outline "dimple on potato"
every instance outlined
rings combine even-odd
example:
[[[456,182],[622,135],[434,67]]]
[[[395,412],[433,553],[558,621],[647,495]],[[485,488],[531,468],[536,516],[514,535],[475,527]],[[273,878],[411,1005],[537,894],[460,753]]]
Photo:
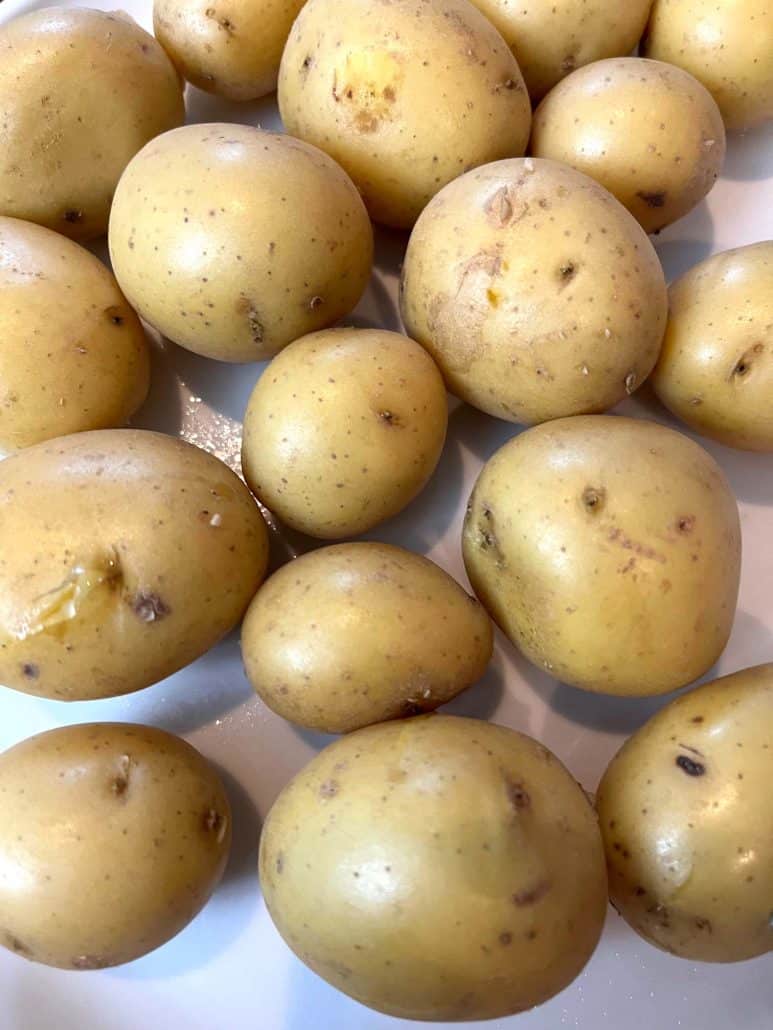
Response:
[[[546,96],[535,113],[531,146],[532,155],[566,163],[597,180],[629,210],[649,234],[656,232],[688,213],[708,194],[720,173],[725,155],[725,133],[722,117],[713,97],[698,80],[682,69],[661,62],[637,58],[621,58],[595,62],[569,75]]]
[[[497,623],[529,660],[562,681],[590,691],[620,695],[656,695],[684,686],[707,671],[723,651],[732,628],[739,586],[741,537],[737,503],[718,464],[700,446],[681,434],[653,422],[614,416],[590,416],[559,420],[529,430],[505,444],[485,465],[473,490],[464,524],[463,553],[471,585]]]
[[[482,676],[491,657],[493,644],[492,625],[484,609],[446,571],[420,555],[383,543],[365,542],[334,545],[305,554],[277,571],[258,592],[245,617],[242,629],[242,653],[248,678],[269,707],[294,723],[329,733],[347,732],[372,723],[433,710],[444,704]]]
[[[265,573],[268,546],[265,522],[245,486],[229,468],[213,456],[181,440],[152,432],[126,429],[81,433],[38,444],[0,462],[0,683],[23,692],[59,700],[84,700],[126,694],[157,682],[200,656],[239,622]]]
[[[693,961],[737,962],[773,951],[773,825],[769,790],[773,775],[773,663],[736,672],[694,689],[666,706],[629,739],[607,768],[597,792],[597,807],[606,850],[612,900],[620,914],[641,935],[660,948]]]
[[[486,18],[466,0],[309,0],[301,11],[290,34],[280,65],[278,100],[283,122],[289,132],[328,151],[349,173],[357,185],[374,220],[395,227],[409,228],[432,196],[450,180],[470,168],[501,158],[525,153],[532,115],[529,100],[518,65],[504,40]]]
[[[652,384],[660,400],[695,431],[735,448],[773,452],[773,241],[765,241],[714,255],[688,271],[669,287],[669,317],[659,361],[652,375]]]
[[[196,353],[226,361],[243,362],[267,359],[297,337],[331,324],[349,312],[358,302],[369,279],[373,252],[373,232],[363,202],[349,177],[324,152],[292,137],[235,124],[190,125],[152,140],[132,161],[119,182],[110,219],[109,243],[114,272],[124,293],[142,317],[172,341]]]
[[[180,932],[204,906],[223,873],[231,842],[231,817],[228,799],[217,773],[196,750],[181,739],[159,729],[135,724],[93,723],[56,728],[22,741],[0,755],[0,920],[0,944],[25,959],[71,970],[92,970],[126,963],[155,949]]]
[[[376,1010],[407,1019],[471,1020],[501,1017],[527,1009],[553,996],[575,978],[589,959],[599,939],[608,903],[603,849],[596,817],[581,788],[556,758],[537,741],[506,728],[471,719],[430,715],[360,729],[325,748],[280,794],[265,822],[260,845],[260,878],[264,899],[279,932],[302,960],[335,987]]]
[[[552,161],[529,158],[497,162],[470,172],[449,184],[425,209],[411,234],[402,271],[401,311],[408,333],[425,347],[437,362],[451,392],[478,409],[509,421],[535,423],[567,415],[604,411],[634,391],[647,378],[657,358],[667,317],[667,294],[662,268],[650,240],[632,216],[605,189],[584,174]]]
[[[181,80],[161,45],[126,15],[81,8],[52,7],[30,12],[0,26],[0,214],[36,222],[78,240],[87,240],[106,233],[113,194],[122,171],[134,155],[152,138],[183,123],[185,114]]]

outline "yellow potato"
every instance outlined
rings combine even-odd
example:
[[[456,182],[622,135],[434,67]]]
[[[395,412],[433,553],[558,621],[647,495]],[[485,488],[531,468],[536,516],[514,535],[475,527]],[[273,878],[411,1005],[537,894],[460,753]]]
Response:
[[[409,227],[441,187],[467,169],[501,158],[525,153],[532,113],[519,67],[498,31],[466,0],[308,0],[295,22],[281,61],[278,91],[280,111],[287,131],[322,148],[343,165],[359,188],[373,219],[391,226]]]
[[[218,124],[188,126],[152,140],[129,165],[118,186],[110,219],[109,246],[115,274],[124,292],[140,315],[171,340],[201,355],[240,363],[267,358],[304,333],[325,327],[348,313],[360,299],[370,275],[373,249],[372,229],[363,203],[350,179],[326,154],[288,135],[269,133],[246,125]]]
[[[372,723],[432,710],[445,703],[482,676],[491,657],[493,643],[491,623],[482,607],[437,565],[423,557],[394,546],[372,542],[339,544],[308,553],[278,570],[257,594],[245,617],[242,632],[242,653],[249,680],[269,707],[294,723],[331,733],[347,732]]]
[[[80,700],[113,696],[141,689],[173,673],[205,652],[238,623],[264,575],[267,559],[267,532],[260,512],[242,483],[220,460],[188,443],[159,434],[136,430],[103,430],[64,437],[32,447],[0,462],[0,684],[28,693],[60,700]]]
[[[332,985],[374,1009],[407,1019],[470,1020],[503,1017],[543,1002],[571,983],[589,959],[601,933],[607,902],[603,850],[596,818],[580,787],[556,758],[537,741],[506,728],[469,719],[433,715],[363,728],[324,749],[282,792],[269,813],[261,836],[260,875],[265,902],[282,936],[303,961]]]
[[[698,687],[665,707],[630,739],[612,761],[599,786],[597,805],[607,856],[612,900],[620,913],[645,939],[669,952],[696,961],[735,962],[773,951],[771,904],[773,897],[773,821],[771,817],[770,786],[773,779],[773,663],[745,670]]]
[[[53,7],[31,12],[0,26],[0,214],[39,223],[80,241],[105,233],[112,197],[122,171],[133,156],[155,135],[182,124],[185,114],[181,82],[169,58],[160,45],[127,16],[80,8]]]
[[[725,133],[721,114],[710,93],[693,76],[671,65],[639,58],[617,58],[593,63],[569,75],[547,95],[535,113],[531,149],[535,156],[563,162],[599,181],[633,214],[648,233],[659,231],[694,208],[712,188],[721,170],[725,154]]]
[[[773,241],[766,241],[714,255],[684,274],[669,288],[669,317],[661,356],[651,379],[656,392],[666,406],[696,431],[732,447],[758,451],[773,451]]]
[[[559,420],[533,429],[509,441],[485,465],[472,494],[464,525],[463,556],[474,591],[508,636],[530,660],[560,680],[591,691],[621,695],[654,695],[679,688],[706,672],[725,648],[733,622],[739,586],[741,539],[737,504],[721,471],[710,455],[688,438],[656,423],[620,417],[591,416]]]
[[[203,907],[222,875],[231,842],[230,805],[217,773],[193,747],[169,733],[143,725],[96,723],[58,728],[26,739],[0,756],[0,944],[32,961],[74,970],[98,969],[127,962],[155,949],[181,931]]]
[[[657,358],[667,317],[667,293],[661,265],[649,239],[633,217],[602,187],[577,171],[549,160],[527,159],[498,162],[470,172],[449,184],[425,209],[412,232],[403,266],[400,309],[408,332],[436,359],[449,389],[461,399],[490,414],[515,422],[534,423],[567,415],[604,411],[632,392],[646,379]]]

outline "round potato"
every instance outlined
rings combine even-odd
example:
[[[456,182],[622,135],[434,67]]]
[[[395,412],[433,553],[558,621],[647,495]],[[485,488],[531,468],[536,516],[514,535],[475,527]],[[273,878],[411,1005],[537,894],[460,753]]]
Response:
[[[64,434],[123,425],[143,402],[148,392],[150,371],[148,346],[140,321],[129,306],[107,268],[89,252],[59,234],[31,223],[0,216],[0,324],[3,328],[3,344],[0,350],[0,454]]]
[[[121,173],[131,158],[153,137],[183,123],[185,115],[181,81],[163,48],[127,16],[80,8],[51,7],[21,16],[0,27],[0,214],[36,222],[78,240],[90,239],[106,232],[112,198]]]
[[[643,47],[646,56],[679,66],[695,76],[713,94],[729,130],[745,130],[773,117],[773,22],[769,0],[666,0],[655,0]]]
[[[590,691],[621,695],[654,695],[680,688],[709,670],[726,645],[734,618],[740,575],[741,537],[737,504],[717,463],[691,439],[655,423],[620,417],[589,416],[558,421],[535,428],[509,441],[485,464],[468,505],[463,541],[464,559],[473,588],[505,633],[533,663],[546,669],[558,679]]]
[[[296,20],[282,58],[278,90],[280,112],[287,131],[326,150],[349,172],[362,194],[373,219],[391,226],[409,228],[430,199],[441,187],[467,169],[504,157],[523,154],[527,145],[531,119],[529,100],[517,62],[496,29],[466,0],[309,0]]]
[[[194,0],[153,0],[153,21],[155,34],[185,78],[203,90],[234,100],[247,100],[262,97],[276,88],[280,58],[294,20],[303,4],[303,0],[213,0],[210,7]]]
[[[770,785],[773,780],[773,663],[735,673],[699,687],[672,702],[629,739],[609,766],[598,789],[597,806],[607,854],[611,896],[618,911],[640,935],[664,950],[697,961],[735,962],[773,951],[771,904],[773,897],[773,827],[770,804]]]
[[[535,114],[531,148],[533,155],[566,163],[597,180],[629,210],[648,233],[658,232],[694,208],[712,188],[721,170],[725,153],[725,132],[721,114],[710,93],[695,78],[675,66],[639,58],[617,58],[593,63],[569,75],[544,98]]]
[[[98,723],[63,727],[31,737],[0,755],[0,914],[0,944],[30,960],[67,969],[86,970],[118,965],[150,952],[180,932],[203,907],[221,877],[230,848],[231,822],[228,798],[215,771],[193,747],[169,733],[139,724]]]
[[[0,684],[28,693],[60,700],[81,700],[113,696],[141,689],[173,673],[205,652],[238,623],[264,576],[267,560],[267,531],[259,510],[238,477],[215,457],[181,440],[141,430],[103,430],[64,437],[24,450],[0,463]]]
[[[373,253],[372,229],[364,205],[349,177],[326,154],[290,136],[265,132],[252,127],[226,123],[188,126],[166,134],[148,144],[129,165],[117,188],[109,229],[110,254],[119,284],[142,317],[175,343],[204,356],[235,362],[257,361],[271,356],[297,337],[337,321],[355,306],[368,283]]]
[[[694,267],[669,288],[669,317],[662,352],[652,380],[657,395],[668,408],[697,432],[733,447],[758,451],[773,451],[773,241],[766,241],[715,255]]]
[[[498,162],[470,172],[451,183],[425,209],[411,235],[402,272],[401,311],[408,333],[422,344],[437,361],[450,391],[478,409],[513,422],[535,423],[567,415],[604,411],[632,392],[646,379],[657,358],[667,318],[667,293],[661,265],[649,239],[633,217],[603,188],[582,173],[552,161],[527,159]]]
[[[331,540],[364,532],[401,511],[421,491],[435,469],[443,447],[447,426],[447,399],[441,375],[422,347],[406,337],[389,331],[343,328],[308,335],[285,350],[261,376],[250,398],[244,420],[242,463],[246,481],[257,497],[289,526],[315,537]]]
[[[492,623],[479,603],[432,561],[404,549],[380,543],[344,543],[308,553],[277,571],[256,595],[242,627],[242,653],[249,680],[271,709],[297,724],[330,733],[347,732],[372,723],[433,710],[447,702],[482,676],[493,652]]]
[[[261,838],[260,873],[264,899],[280,933],[299,957],[328,982],[372,1008],[400,1017],[435,1020],[474,1020],[500,1017],[529,1008],[553,996],[576,977],[593,952],[602,929],[607,902],[603,849],[595,816],[580,787],[551,752],[526,735],[475,720],[431,715],[364,728],[325,748],[282,792],[267,817]]]

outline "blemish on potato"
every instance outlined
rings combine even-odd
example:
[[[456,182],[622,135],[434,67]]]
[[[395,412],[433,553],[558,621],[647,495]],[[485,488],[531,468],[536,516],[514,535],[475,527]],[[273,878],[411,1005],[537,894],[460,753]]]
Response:
[[[637,377],[636,373],[632,371],[627,374],[624,380],[624,387],[627,394],[630,395],[634,392],[637,384]]]
[[[131,767],[131,759],[129,755],[124,755],[118,760],[119,772],[110,782],[110,789],[113,795],[125,799],[129,786]]]
[[[171,608],[156,593],[143,591],[136,594],[130,601],[131,608],[135,615],[142,621],[148,623],[159,621],[171,613]]]
[[[38,679],[40,672],[38,665],[34,663],[22,663],[22,673],[26,679]]]
[[[667,195],[666,191],[637,191],[637,196],[648,206],[652,208],[662,208],[665,204]]]
[[[587,486],[583,491],[581,498],[584,508],[590,513],[597,514],[603,509],[606,498],[606,493],[603,487],[597,487]]]
[[[4,946],[16,953],[27,957],[31,957],[33,953],[31,949],[20,939],[15,935],[7,931],[2,931],[2,939]]]
[[[72,959],[71,966],[73,969],[84,970],[96,970],[106,968],[110,965],[110,961],[104,957],[89,955],[81,955]]]
[[[683,755],[678,755],[675,760],[676,765],[687,774],[693,777],[698,777],[704,775],[706,771],[705,767],[702,763],[694,761],[688,757]]]
[[[506,931],[501,933],[500,932],[498,939],[501,946],[505,947],[509,946],[512,942],[513,937],[511,932]]]
[[[70,224],[75,224],[81,222],[83,218],[83,211],[79,209],[66,209],[63,214],[63,219]]]
[[[689,515],[687,516],[681,516],[677,522],[677,528],[680,533],[688,535],[692,532],[696,520],[694,515]]]
[[[512,896],[512,903],[519,907],[524,907],[533,905],[548,893],[551,887],[551,883],[547,879],[543,879],[533,886],[516,892]]]
[[[112,323],[117,326],[120,326],[124,324],[125,318],[118,306],[112,306],[105,309],[105,314]]]
[[[504,780],[507,797],[509,804],[517,811],[523,811],[529,809],[531,805],[531,799],[529,794],[525,789],[522,783],[513,780],[505,775]]]
[[[338,794],[339,788],[338,782],[334,779],[325,780],[320,786],[318,792],[320,797],[327,799],[333,798]]]
[[[283,873],[285,861],[283,851],[278,851],[275,861],[275,868],[278,875]]]

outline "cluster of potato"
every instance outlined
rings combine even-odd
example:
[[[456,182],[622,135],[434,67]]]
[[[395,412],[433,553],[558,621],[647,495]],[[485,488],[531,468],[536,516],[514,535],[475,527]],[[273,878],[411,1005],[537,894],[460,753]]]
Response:
[[[744,671],[673,700],[625,745],[604,775],[594,808],[557,758],[537,741],[504,727],[431,713],[483,676],[493,651],[493,620],[530,661],[584,690],[623,696],[667,693],[704,675],[723,651],[732,628],[740,577],[741,535],[737,503],[717,463],[692,439],[652,422],[602,414],[649,379],[665,405],[696,431],[734,447],[773,452],[773,241],[712,256],[669,287],[649,236],[695,207],[722,170],[726,131],[773,118],[773,19],[766,4],[689,0],[513,5],[497,0],[320,0],[275,2],[155,0],[155,40],[123,15],[51,8],[0,27],[0,450],[10,456],[0,463],[0,683],[58,701],[114,697],[150,686],[194,660],[240,623],[247,678],[270,708],[299,725],[347,735],[322,751],[280,794],[266,821],[259,855],[263,895],[282,936],[309,966],[343,991],[384,1012],[416,1019],[482,1019],[522,1011],[556,994],[582,970],[600,938],[608,896],[639,934],[678,956],[734,962],[772,949],[773,844],[765,785],[773,772],[773,664]],[[147,726],[99,724],[53,729],[0,755],[0,944],[32,960],[72,969],[96,969],[142,956],[178,932],[206,902],[226,863],[231,833],[229,802],[216,772],[185,742]],[[224,362],[270,359],[244,413],[243,481],[216,458],[181,440],[123,427],[148,394],[150,350],[140,319],[182,347]],[[530,426],[484,465],[467,507],[461,547],[475,598],[430,560],[392,545],[348,541],[403,510],[431,479],[446,440],[447,389],[483,412]],[[406,333],[332,327],[356,307],[374,261],[371,219],[410,231],[399,298]],[[288,136],[230,123],[184,126],[183,79],[233,100],[277,93]],[[292,529],[332,543],[267,575],[268,533],[255,496]],[[107,233],[114,274],[77,243]],[[647,27],[642,58],[629,56]],[[87,867],[90,891],[75,889]]]

